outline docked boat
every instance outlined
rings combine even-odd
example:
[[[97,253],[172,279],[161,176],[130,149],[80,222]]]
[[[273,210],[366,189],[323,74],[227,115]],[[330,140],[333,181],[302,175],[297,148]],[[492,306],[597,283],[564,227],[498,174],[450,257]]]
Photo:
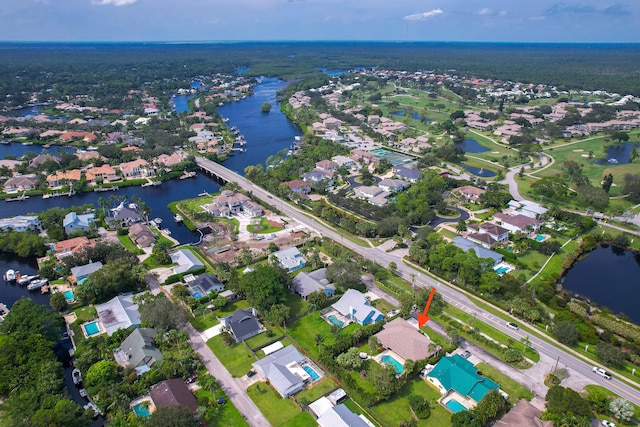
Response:
[[[21,276],[19,273],[17,276],[17,283],[20,285],[26,285],[28,284],[35,279],[39,278],[39,275],[27,275]]]
[[[10,310],[9,309],[4,303],[0,303],[0,320],[4,320],[5,316],[9,313]]]
[[[16,280],[16,271],[12,270],[14,269],[9,269],[5,272],[4,276],[4,280],[7,282],[15,282]]]
[[[160,224],[162,223],[162,219],[158,217],[157,217],[153,219],[153,222],[159,225]]]
[[[74,384],[76,385],[80,385],[82,381],[82,378],[80,370],[76,368],[75,367],[72,371],[72,379]]]
[[[175,222],[179,223],[183,221],[183,217],[179,214],[176,214],[174,217]]]
[[[27,290],[31,291],[33,290],[37,290],[48,284],[48,279],[44,278],[40,279],[33,280],[31,283],[30,282],[27,286]]]
[[[19,196],[5,199],[8,202],[18,201],[22,201],[27,199],[31,196],[26,195],[26,192],[22,192],[24,193]]]

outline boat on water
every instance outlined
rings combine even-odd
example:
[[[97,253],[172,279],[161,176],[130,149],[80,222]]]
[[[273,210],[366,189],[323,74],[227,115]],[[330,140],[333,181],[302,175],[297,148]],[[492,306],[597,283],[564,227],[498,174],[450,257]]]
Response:
[[[35,279],[39,279],[39,275],[27,275],[21,276],[19,273],[17,276],[17,283],[20,285],[26,285],[28,284]]]
[[[27,286],[27,290],[31,291],[33,290],[37,290],[48,284],[48,279],[44,278],[40,279],[33,280],[31,283],[30,282]]]
[[[161,224],[162,223],[162,219],[158,217],[157,217],[153,219],[153,222],[157,224]]]
[[[4,276],[4,280],[7,282],[15,282],[17,277],[16,273],[17,272],[12,269],[8,269],[5,273]]]
[[[179,223],[183,221],[183,217],[179,214],[176,214],[174,217],[175,222]]]
[[[9,309],[4,303],[0,303],[0,320],[4,320],[5,316],[9,313],[10,310]]]
[[[72,379],[74,384],[76,385],[80,385],[82,381],[82,378],[80,370],[76,368],[75,367],[72,371]]]

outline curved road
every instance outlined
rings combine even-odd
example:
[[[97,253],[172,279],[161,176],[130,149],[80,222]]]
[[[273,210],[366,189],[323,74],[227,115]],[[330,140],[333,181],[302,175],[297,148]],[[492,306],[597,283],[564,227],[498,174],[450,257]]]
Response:
[[[635,383],[635,388],[617,379],[607,380],[593,373],[591,362],[583,360],[576,352],[565,347],[557,347],[544,341],[535,330],[515,331],[507,327],[504,319],[515,320],[507,312],[502,312],[503,319],[485,312],[471,301],[467,297],[461,290],[449,286],[404,264],[402,258],[397,255],[379,250],[378,248],[364,247],[357,245],[305,213],[239,175],[216,163],[200,157],[196,157],[196,161],[199,166],[213,173],[223,180],[236,183],[242,188],[268,203],[278,202],[278,208],[285,214],[312,229],[321,235],[339,242],[344,246],[366,258],[386,267],[391,262],[395,262],[397,266],[397,274],[409,281],[423,287],[434,287],[440,292],[447,302],[469,313],[477,315],[481,320],[508,335],[517,341],[528,336],[531,344],[540,354],[559,361],[573,373],[578,373],[588,378],[591,383],[605,387],[637,405],[640,405],[640,395],[637,390],[640,384]],[[538,380],[543,381],[544,377]]]

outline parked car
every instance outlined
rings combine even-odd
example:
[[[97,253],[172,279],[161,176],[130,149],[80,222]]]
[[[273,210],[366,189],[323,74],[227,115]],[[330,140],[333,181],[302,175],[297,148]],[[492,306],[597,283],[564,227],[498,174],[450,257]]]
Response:
[[[601,422],[602,426],[607,427],[616,427],[616,426],[613,422],[606,420],[602,420]]]
[[[222,404],[226,403],[226,399],[221,397],[216,399],[217,404]]]
[[[506,326],[514,330],[519,330],[519,326],[516,324],[512,322],[507,322]]]
[[[470,351],[465,351],[461,353],[460,356],[465,359],[468,359],[471,355]]]
[[[247,377],[250,378],[254,376],[255,374],[256,376],[256,372],[257,371],[251,370],[247,373]]]
[[[593,365],[592,371],[606,379],[611,380],[612,378],[611,374],[602,368],[601,368],[594,366]]]

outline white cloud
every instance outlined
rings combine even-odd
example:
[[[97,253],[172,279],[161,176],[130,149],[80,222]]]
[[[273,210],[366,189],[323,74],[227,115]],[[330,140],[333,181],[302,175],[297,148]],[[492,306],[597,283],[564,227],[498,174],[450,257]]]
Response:
[[[443,10],[439,8],[426,12],[420,13],[415,14],[407,15],[402,19],[406,20],[411,21],[425,20],[434,17],[443,13]]]
[[[491,9],[487,8],[483,8],[476,13],[479,15],[492,15],[493,13],[493,11]]]
[[[124,6],[132,4],[136,2],[138,0],[92,0],[92,4],[101,6],[105,5]]]

